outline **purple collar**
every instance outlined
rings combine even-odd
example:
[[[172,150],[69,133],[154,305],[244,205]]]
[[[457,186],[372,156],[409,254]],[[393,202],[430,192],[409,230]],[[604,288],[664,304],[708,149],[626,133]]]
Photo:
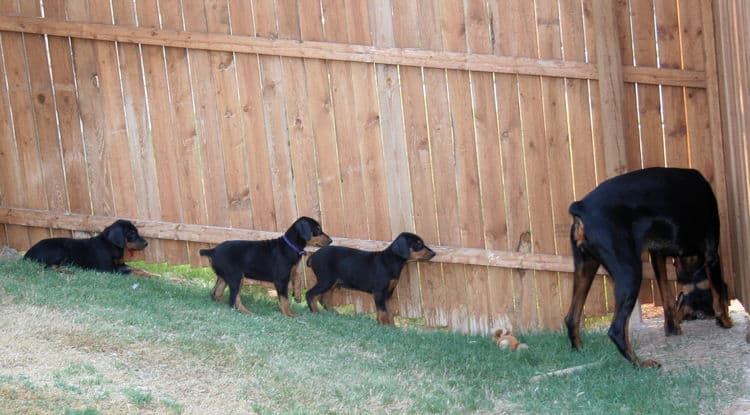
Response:
[[[285,236],[287,235],[283,235],[282,238],[287,245],[295,251],[299,256],[303,256],[306,255],[306,251],[302,249],[300,249]]]

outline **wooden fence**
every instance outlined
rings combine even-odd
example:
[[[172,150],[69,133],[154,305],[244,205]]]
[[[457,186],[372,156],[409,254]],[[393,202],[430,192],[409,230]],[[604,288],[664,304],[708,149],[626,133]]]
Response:
[[[96,230],[116,217],[134,218],[152,240],[145,259],[199,265],[198,248],[232,237],[267,237],[285,229],[299,214],[320,218],[326,231],[344,244],[376,249],[402,231],[415,231],[440,251],[434,263],[411,264],[401,277],[395,307],[402,316],[424,318],[427,325],[483,333],[507,317],[519,328],[559,328],[571,296],[567,206],[609,176],[649,165],[690,166],[700,169],[716,189],[725,223],[727,210],[711,1],[707,0],[471,0],[369,0],[234,0],[222,1],[134,0],[16,0],[0,2],[0,166],[0,241],[21,249],[49,235],[69,235],[71,230]],[[605,277],[598,277],[585,308],[590,316],[612,311],[612,288]],[[372,311],[371,297],[344,291],[336,299]],[[642,301],[654,301],[651,281],[644,281]],[[732,252],[730,229],[722,243],[722,252]],[[731,261],[725,261],[728,279],[733,278]],[[298,275],[308,286],[313,275]]]
[[[750,111],[746,108],[750,100],[750,12],[745,2],[738,0],[714,2],[715,18],[718,27],[716,31],[717,57],[719,64],[722,123],[725,139],[726,177],[729,200],[728,205],[729,217],[723,229],[729,229],[735,254],[731,258],[736,276],[746,276],[750,275],[750,201]],[[750,299],[750,281],[746,278],[735,278],[735,294],[747,306]]]

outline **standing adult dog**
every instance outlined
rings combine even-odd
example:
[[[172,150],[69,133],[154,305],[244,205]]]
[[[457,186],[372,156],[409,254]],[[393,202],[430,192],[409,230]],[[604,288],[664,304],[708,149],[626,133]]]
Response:
[[[573,218],[570,236],[574,259],[574,282],[572,302],[566,320],[570,342],[577,350],[581,344],[579,329],[585,300],[598,267],[603,264],[613,278],[615,287],[615,312],[608,334],[622,355],[636,366],[659,367],[656,361],[638,359],[631,347],[627,330],[630,316],[638,296],[642,279],[641,251],[648,250],[656,277],[664,309],[665,331],[668,336],[682,334],[675,311],[675,298],[666,274],[666,257],[682,257],[695,256],[704,263],[713,295],[713,306],[717,322],[721,327],[728,328],[733,325],[728,313],[728,297],[727,286],[722,278],[719,254],[719,217],[716,199],[709,184],[698,171],[690,169],[666,168],[650,168],[621,175],[603,182],[583,199],[571,204],[569,211]]]
[[[306,254],[304,250],[306,245],[325,246],[331,243],[330,237],[324,233],[319,223],[313,219],[306,217],[301,217],[291,225],[282,237],[276,239],[256,241],[243,241],[239,240],[223,242],[212,249],[199,250],[200,255],[208,257],[217,277],[216,283],[210,294],[215,301],[221,301],[226,285],[230,288],[229,305],[246,314],[251,312],[241,303],[240,290],[243,278],[273,282],[278,294],[280,310],[286,315],[293,317],[288,301],[288,287],[291,274],[302,256]]]
[[[55,268],[70,265],[106,272],[130,273],[131,269],[123,263],[123,254],[125,249],[132,250],[144,250],[149,243],[139,235],[137,228],[128,220],[118,220],[94,237],[85,239],[61,238],[53,238],[41,240],[28,250],[24,258],[45,264],[46,266]]]
[[[317,279],[316,285],[307,292],[306,297],[308,305],[312,312],[318,313],[317,298],[338,284],[343,288],[349,288],[373,294],[375,304],[378,310],[378,323],[393,325],[393,319],[387,308],[387,302],[391,297],[399,279],[402,270],[407,261],[422,260],[428,260],[435,256],[435,252],[426,246],[422,238],[414,234],[403,232],[383,251],[370,252],[346,247],[332,246],[323,248],[314,253],[307,261],[307,265],[312,268]]]

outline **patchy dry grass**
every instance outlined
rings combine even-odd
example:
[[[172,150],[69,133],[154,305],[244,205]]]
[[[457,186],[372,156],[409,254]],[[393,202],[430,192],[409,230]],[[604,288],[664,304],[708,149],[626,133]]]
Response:
[[[256,314],[247,317],[209,299],[209,279],[204,274],[173,282],[164,270],[165,278],[147,279],[80,271],[64,275],[23,261],[0,261],[0,400],[0,413],[307,413],[395,412],[422,413],[470,412],[477,413],[705,413],[723,409],[739,392],[739,385],[727,384],[723,380],[741,377],[737,366],[716,364],[709,367],[689,365],[669,371],[635,370],[622,360],[602,332],[586,332],[584,352],[572,353],[562,333],[541,333],[521,335],[531,349],[516,353],[498,350],[488,338],[405,328],[380,327],[366,316],[309,313],[303,304],[292,304],[298,317],[292,320],[279,314],[276,302],[259,291],[245,293],[246,303]],[[598,361],[598,366],[579,373],[529,382],[535,374]]]

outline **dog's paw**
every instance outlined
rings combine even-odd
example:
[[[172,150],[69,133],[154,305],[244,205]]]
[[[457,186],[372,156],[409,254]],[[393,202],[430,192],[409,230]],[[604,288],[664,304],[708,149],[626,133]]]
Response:
[[[733,327],[733,322],[731,318],[727,315],[716,316],[716,321],[719,326],[726,329]]]

